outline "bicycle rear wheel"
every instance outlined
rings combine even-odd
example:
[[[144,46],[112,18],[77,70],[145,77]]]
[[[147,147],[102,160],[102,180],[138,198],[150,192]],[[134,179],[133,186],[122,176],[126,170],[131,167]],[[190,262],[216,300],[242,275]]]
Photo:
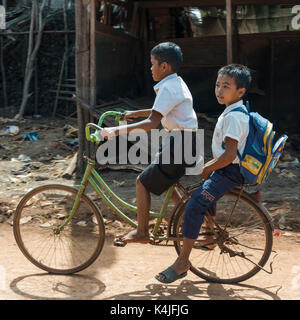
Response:
[[[203,250],[204,237],[207,235],[207,228],[201,228],[199,235],[195,243],[190,256],[190,261],[192,265],[190,269],[196,275],[210,282],[227,283],[236,283],[247,280],[261,270],[266,263],[272,251],[273,236],[272,235],[272,228],[270,220],[263,210],[243,194],[238,201],[239,194],[235,192],[230,192],[217,201],[216,224],[212,233],[213,237],[212,243],[216,245],[214,249],[208,250]],[[181,230],[183,222],[185,209],[185,204],[179,208],[174,219],[173,234],[177,237],[182,237]],[[174,241],[175,249],[179,255],[182,247],[182,241]],[[236,207],[232,213],[232,209],[236,203]]]
[[[90,199],[86,195],[82,195],[79,206],[74,216],[61,231],[57,231],[71,212],[77,192],[76,188],[60,185],[46,185],[34,189],[24,196],[17,207],[14,219],[13,227],[15,239],[22,253],[36,266],[51,273],[62,274],[71,274],[82,270],[86,268],[96,260],[102,250],[105,238],[105,229],[103,219],[98,209]]]

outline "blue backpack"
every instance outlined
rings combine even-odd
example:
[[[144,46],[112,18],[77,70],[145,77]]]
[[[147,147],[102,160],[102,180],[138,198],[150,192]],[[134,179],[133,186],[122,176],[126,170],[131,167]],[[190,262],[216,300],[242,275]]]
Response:
[[[240,171],[245,180],[245,182],[250,184],[263,183],[275,167],[283,151],[288,135],[282,135],[274,144],[275,131],[273,131],[273,124],[256,112],[250,112],[249,104],[247,100],[246,105],[248,112],[241,107],[232,110],[229,112],[234,112],[238,111],[248,115],[249,117],[249,132],[244,151],[242,155],[238,152],[238,156],[240,161]],[[224,141],[222,147],[225,148]]]

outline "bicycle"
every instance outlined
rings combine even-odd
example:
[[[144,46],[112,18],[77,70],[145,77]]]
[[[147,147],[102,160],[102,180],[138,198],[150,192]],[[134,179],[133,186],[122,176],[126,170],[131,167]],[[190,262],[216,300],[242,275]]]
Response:
[[[113,192],[95,169],[95,153],[92,158],[87,158],[87,165],[79,188],[56,184],[40,186],[28,192],[21,200],[16,209],[13,224],[14,235],[18,246],[27,259],[36,266],[50,273],[61,274],[72,274],[83,270],[89,266],[97,259],[101,252],[105,241],[105,226],[101,210],[85,193],[86,188],[89,183],[97,194],[109,208],[121,218],[132,226],[137,227],[136,221],[123,212],[124,208],[136,213],[137,208],[123,200]],[[271,255],[273,240],[273,227],[271,218],[267,210],[255,195],[245,191],[243,188],[231,190],[218,201],[216,219],[212,218],[210,209],[205,214],[206,227],[201,228],[198,238],[194,245],[190,258],[192,265],[190,269],[196,275],[210,282],[227,283],[235,283],[247,280],[261,270],[271,273],[273,260],[270,264],[271,272],[263,268]],[[180,254],[182,238],[181,231],[185,206],[190,196],[200,186],[201,182],[191,186],[185,187],[178,182],[169,188],[159,212],[150,211],[150,217],[157,219],[153,229],[150,243],[156,245],[164,241],[173,241],[177,253]],[[98,136],[104,118],[108,116],[114,116],[116,121],[120,121],[124,114],[118,111],[109,111],[102,114],[97,125],[89,122],[86,126],[86,139],[99,145],[100,141]],[[168,219],[168,226],[164,229],[163,220],[175,187],[183,197],[174,207]],[[213,249],[207,251],[203,250],[203,245],[215,245]],[[114,201],[121,206],[122,210],[118,208]],[[92,134],[91,129],[96,130]]]

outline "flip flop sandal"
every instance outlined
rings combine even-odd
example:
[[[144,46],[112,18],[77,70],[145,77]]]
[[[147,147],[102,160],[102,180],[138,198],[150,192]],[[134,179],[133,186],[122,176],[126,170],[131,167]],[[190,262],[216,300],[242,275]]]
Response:
[[[215,249],[216,245],[217,244],[213,244],[213,247],[209,247],[212,245],[204,245],[199,247],[200,250],[209,251],[211,251]]]
[[[206,241],[204,240],[198,240],[200,241],[195,241],[196,248],[202,250],[214,250],[217,245],[216,243],[201,244],[201,242]],[[208,238],[207,240],[209,240]]]
[[[187,272],[185,272],[179,275],[175,272],[173,268],[169,267],[168,268],[157,275],[155,277],[157,280],[163,283],[171,283],[186,276],[187,274]],[[160,275],[163,275],[164,277],[165,278],[161,278]]]
[[[113,244],[113,245],[118,247],[122,247],[126,246],[127,242],[122,241],[120,238],[115,238]]]

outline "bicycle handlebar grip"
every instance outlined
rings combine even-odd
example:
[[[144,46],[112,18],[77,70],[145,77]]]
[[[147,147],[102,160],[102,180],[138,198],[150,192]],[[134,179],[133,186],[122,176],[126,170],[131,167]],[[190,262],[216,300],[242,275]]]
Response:
[[[86,134],[86,138],[88,141],[97,142],[99,141],[98,137],[96,136],[96,132],[103,130],[101,127],[93,123],[89,123],[87,124],[86,125],[86,129],[85,127]],[[96,130],[96,131],[95,133],[91,134],[90,133],[90,128],[92,128]]]

